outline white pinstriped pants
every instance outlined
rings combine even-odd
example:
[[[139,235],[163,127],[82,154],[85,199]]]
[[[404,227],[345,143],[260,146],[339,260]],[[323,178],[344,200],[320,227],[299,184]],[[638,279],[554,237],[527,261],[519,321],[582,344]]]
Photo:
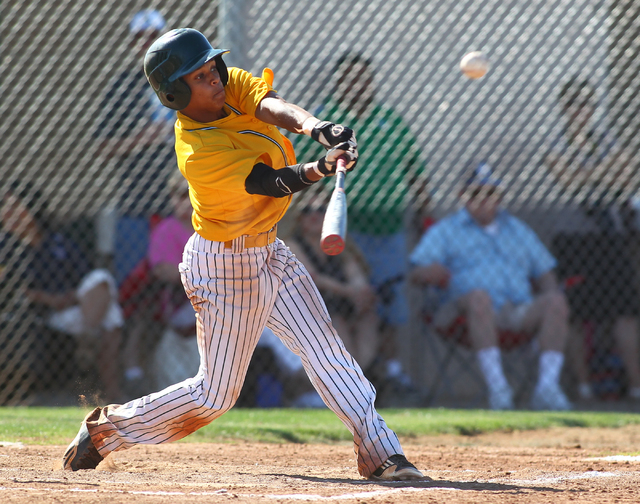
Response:
[[[374,409],[375,391],[334,330],[324,303],[308,272],[279,238],[269,246],[246,249],[238,253],[224,247],[224,243],[208,241],[195,233],[186,245],[180,269],[185,289],[197,313],[197,335],[201,362],[197,376],[121,406],[111,405],[103,408],[99,418],[88,418],[87,423],[94,443],[102,455],[128,448],[136,444],[156,444],[177,440],[208,424],[231,408],[239,396],[250,360],[264,326],[268,326],[290,349],[301,357],[304,367],[314,386],[330,409],[335,412],[353,435],[359,473],[366,478],[392,454],[404,454],[396,435]]]

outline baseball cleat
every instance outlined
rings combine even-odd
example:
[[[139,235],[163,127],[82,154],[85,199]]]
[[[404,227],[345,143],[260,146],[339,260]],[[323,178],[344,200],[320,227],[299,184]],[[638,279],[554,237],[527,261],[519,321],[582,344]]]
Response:
[[[536,410],[567,411],[572,409],[572,405],[564,393],[558,385],[551,385],[535,389],[531,401],[531,409]]]
[[[77,435],[67,449],[63,457],[63,469],[75,471],[83,469],[95,469],[103,459],[95,447],[88,430],[86,420],[83,421],[80,429]]]
[[[371,475],[368,479],[383,481],[402,481],[425,480],[431,479],[425,476],[412,464],[406,459],[404,455],[396,454],[390,457],[375,471]]]

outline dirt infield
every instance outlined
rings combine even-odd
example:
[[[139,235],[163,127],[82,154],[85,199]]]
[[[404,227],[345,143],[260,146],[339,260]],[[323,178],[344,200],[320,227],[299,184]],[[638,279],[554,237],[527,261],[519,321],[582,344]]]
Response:
[[[597,503],[640,502],[640,457],[633,455],[640,450],[640,427],[631,426],[618,429],[593,429],[575,428],[469,436],[441,436],[403,441],[406,455],[434,481],[414,483],[383,483],[364,481],[356,472],[351,445],[251,444],[247,443],[219,444],[176,443],[168,445],[139,447],[110,456],[94,471],[66,472],[61,470],[60,457],[65,447],[0,444],[0,503],[60,502],[71,503],[172,503],[193,502],[284,503],[290,502],[401,503],[445,502],[454,503],[548,503],[580,502]]]

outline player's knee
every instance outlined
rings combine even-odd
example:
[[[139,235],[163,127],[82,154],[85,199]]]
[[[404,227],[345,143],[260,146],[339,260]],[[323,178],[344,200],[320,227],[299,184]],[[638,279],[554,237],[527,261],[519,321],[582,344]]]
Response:
[[[475,315],[479,317],[493,316],[493,307],[490,295],[484,290],[477,289],[472,291],[467,294],[465,303],[466,307],[467,315]]]
[[[560,321],[568,321],[570,308],[565,294],[560,291],[554,291],[552,292],[548,292],[542,295],[543,309],[546,316],[551,317]]]

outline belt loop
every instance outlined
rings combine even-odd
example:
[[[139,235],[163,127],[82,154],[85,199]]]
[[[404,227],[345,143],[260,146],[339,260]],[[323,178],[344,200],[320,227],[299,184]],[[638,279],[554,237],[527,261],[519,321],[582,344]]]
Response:
[[[242,235],[233,240],[233,242],[232,249],[233,253],[240,253],[244,251],[245,245],[245,235]]]

